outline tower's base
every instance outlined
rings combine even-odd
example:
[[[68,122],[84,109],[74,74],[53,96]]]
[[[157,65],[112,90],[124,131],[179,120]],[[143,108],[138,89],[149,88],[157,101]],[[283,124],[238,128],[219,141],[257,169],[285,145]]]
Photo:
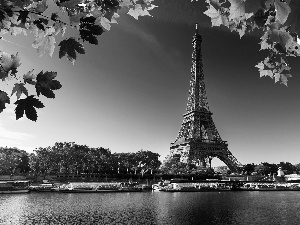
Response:
[[[180,141],[171,143],[170,151],[171,155],[180,155],[180,159],[182,162],[189,163],[202,166],[210,166],[211,159],[215,157],[219,158],[219,159],[225,163],[232,172],[240,172],[242,166],[232,154],[228,149],[228,145],[226,141],[216,142],[205,140],[200,141],[194,140],[190,140],[188,141]]]

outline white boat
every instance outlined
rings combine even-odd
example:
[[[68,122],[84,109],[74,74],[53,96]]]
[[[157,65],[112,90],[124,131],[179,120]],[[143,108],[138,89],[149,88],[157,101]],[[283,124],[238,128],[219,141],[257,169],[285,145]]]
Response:
[[[29,181],[0,181],[0,194],[5,194],[22,193],[28,193],[30,191],[29,188]]]

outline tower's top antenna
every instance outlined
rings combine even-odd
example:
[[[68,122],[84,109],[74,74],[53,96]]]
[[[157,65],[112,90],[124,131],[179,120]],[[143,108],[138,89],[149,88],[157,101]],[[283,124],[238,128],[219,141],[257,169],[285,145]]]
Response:
[[[196,34],[198,34],[198,23],[196,23]]]

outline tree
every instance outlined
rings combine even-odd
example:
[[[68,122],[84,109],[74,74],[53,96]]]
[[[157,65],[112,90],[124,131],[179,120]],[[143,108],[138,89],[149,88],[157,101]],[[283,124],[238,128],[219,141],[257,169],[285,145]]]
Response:
[[[8,174],[13,175],[15,172],[17,167],[20,163],[22,154],[20,154],[20,151],[16,148],[0,147],[0,173],[3,174]]]
[[[270,168],[268,166],[264,165],[262,163],[256,166],[255,167],[255,172],[257,172],[257,174],[261,175],[265,175],[265,176],[269,174],[270,172]]]
[[[297,174],[299,174],[300,172],[300,163],[296,164],[295,165],[295,169]]]
[[[20,173],[26,173],[30,171],[29,160],[29,155],[26,151],[22,151],[22,156],[20,157],[20,161],[17,167],[19,170],[20,168]]]
[[[281,168],[284,172],[286,174],[291,174],[295,172],[296,171],[296,167],[290,163],[288,162],[280,162],[278,166],[278,167],[282,167]]]
[[[163,162],[160,168],[161,171],[165,174],[172,174],[174,175],[179,174],[186,173],[188,168],[188,164],[180,161],[180,155],[176,155],[176,154],[172,156],[168,155]]]
[[[143,174],[150,170],[151,174],[153,173],[153,170],[158,168],[161,164],[161,163],[158,158],[159,158],[160,155],[158,153],[154,153],[150,151],[146,150],[141,150],[136,153],[136,157],[138,160],[138,164],[141,169],[142,177],[143,175]]]
[[[243,170],[242,170],[244,174],[251,175],[251,173],[255,171],[255,166],[256,168],[255,164],[251,163],[253,164],[248,164],[244,165]]]
[[[35,155],[37,154],[31,153],[29,156],[29,165],[31,170],[34,174],[35,180],[37,180],[37,178],[39,175],[41,171],[40,166],[40,162],[37,156]]]
[[[66,29],[72,28],[78,31],[77,35],[65,38],[59,42],[59,58],[66,57],[73,65],[77,57],[77,53],[81,54],[85,54],[83,42],[96,45],[98,44],[97,37],[102,34],[105,30],[110,30],[110,23],[116,23],[116,18],[119,18],[118,11],[123,8],[127,10],[129,15],[137,19],[140,16],[150,15],[148,11],[156,7],[152,4],[152,0],[51,0],[2,0],[0,4],[0,28],[1,34],[10,33],[14,35],[31,33],[36,37],[32,45],[36,49],[39,56],[46,54],[52,55],[55,48],[56,38],[58,34],[64,35]],[[20,65],[20,57],[18,53],[12,54],[0,52],[0,78],[3,82],[8,81],[15,84],[10,93],[6,91],[0,90],[0,113],[6,108],[6,104],[10,104],[10,95],[16,95],[17,98],[15,111],[16,119],[23,117],[24,111],[27,118],[33,121],[37,120],[36,108],[43,108],[44,104],[37,98],[42,95],[48,98],[55,98],[54,90],[59,90],[62,86],[59,81],[55,79],[57,75],[55,71],[50,71],[35,73],[31,70],[26,74],[20,75],[17,70]],[[28,88],[32,84],[35,88],[35,93],[30,94]],[[64,21],[66,15],[70,20]],[[26,98],[19,98],[22,96]]]
[[[261,38],[261,50],[265,50],[268,51],[268,56],[262,61],[255,66],[259,69],[260,76],[268,76],[272,78],[277,82],[287,85],[287,79],[293,76],[290,73],[291,68],[288,62],[288,57],[295,57],[300,55],[300,48],[298,36],[300,34],[299,11],[300,2],[297,0],[225,0],[221,2],[218,0],[206,0],[207,5],[208,3],[207,10],[203,13],[211,18],[212,26],[220,26],[222,25],[228,28],[232,31],[238,32],[241,38],[246,32],[251,32],[255,29],[261,30],[263,34]]]

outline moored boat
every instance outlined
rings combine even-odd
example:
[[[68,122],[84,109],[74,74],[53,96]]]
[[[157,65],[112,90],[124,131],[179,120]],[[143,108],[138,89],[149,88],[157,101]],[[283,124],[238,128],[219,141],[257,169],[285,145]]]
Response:
[[[22,193],[28,193],[30,191],[29,188],[29,181],[0,181],[0,194],[5,194]]]
[[[137,183],[129,183],[125,182],[113,183],[92,183],[76,182],[72,182],[64,185],[62,185],[54,190],[64,193],[90,193],[111,192],[137,192],[142,191],[142,187],[141,186],[137,186]]]
[[[29,186],[29,188],[31,191],[42,192],[51,192],[55,190],[55,186],[51,183],[46,183],[48,184],[33,185]]]

